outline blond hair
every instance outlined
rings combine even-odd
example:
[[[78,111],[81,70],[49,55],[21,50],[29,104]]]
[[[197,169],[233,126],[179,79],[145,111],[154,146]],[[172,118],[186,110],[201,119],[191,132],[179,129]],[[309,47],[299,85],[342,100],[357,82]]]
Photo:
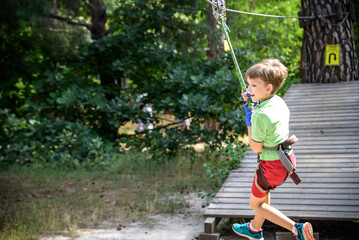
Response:
[[[285,81],[287,77],[288,73],[287,68],[277,59],[265,59],[258,63],[252,66],[247,70],[245,74],[246,78],[253,78],[251,79],[259,78],[263,80],[266,84],[272,84],[273,88],[272,92],[270,93],[274,94],[278,91]]]

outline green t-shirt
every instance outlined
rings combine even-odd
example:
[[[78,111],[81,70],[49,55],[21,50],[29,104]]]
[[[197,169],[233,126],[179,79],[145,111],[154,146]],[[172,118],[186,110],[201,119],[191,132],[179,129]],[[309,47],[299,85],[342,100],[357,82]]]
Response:
[[[264,146],[271,147],[275,146],[280,144],[288,138],[289,134],[289,124],[290,112],[286,104],[282,98],[276,95],[260,103],[257,108],[252,115],[252,140],[256,142],[263,143]],[[274,150],[270,150],[262,149],[260,155],[260,160],[278,160],[279,156],[278,151]]]

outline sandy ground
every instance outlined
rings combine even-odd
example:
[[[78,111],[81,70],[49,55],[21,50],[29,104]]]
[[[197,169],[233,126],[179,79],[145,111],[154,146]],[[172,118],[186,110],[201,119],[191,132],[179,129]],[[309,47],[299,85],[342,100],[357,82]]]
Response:
[[[203,206],[203,200],[194,195],[196,194],[192,193],[185,196],[188,207],[173,215],[165,214],[151,216],[143,221],[125,220],[117,224],[117,227],[108,229],[81,229],[77,231],[75,237],[68,237],[59,235],[53,236],[45,236],[39,239],[42,240],[68,240],[72,239],[81,240],[193,240],[198,239],[199,234],[204,231],[204,222],[203,213],[205,209]]]

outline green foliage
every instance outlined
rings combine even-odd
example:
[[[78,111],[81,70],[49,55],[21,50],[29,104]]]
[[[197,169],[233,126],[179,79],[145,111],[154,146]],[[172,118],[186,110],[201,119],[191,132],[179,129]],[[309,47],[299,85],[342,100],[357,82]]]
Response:
[[[53,164],[68,164],[73,167],[95,165],[121,150],[132,148],[148,150],[153,159],[161,159],[165,156],[173,156],[182,149],[204,141],[214,150],[221,149],[223,140],[233,141],[233,132],[243,135],[246,131],[240,98],[240,88],[235,75],[233,62],[228,54],[210,60],[206,58],[205,52],[211,33],[208,28],[207,18],[213,16],[206,12],[206,1],[175,1],[171,0],[149,1],[99,1],[100,7],[107,12],[106,35],[96,41],[90,39],[91,33],[85,28],[49,18],[51,4],[47,2],[42,10],[34,7],[45,2],[38,0],[20,9],[6,0],[6,6],[13,10],[14,17],[1,23],[0,34],[0,53],[2,65],[8,70],[0,72],[3,83],[0,88],[2,135],[0,139],[2,163],[20,162],[25,164],[34,161],[49,162]],[[270,49],[278,39],[274,36],[285,31],[285,27],[264,37],[263,23],[247,21],[243,16],[231,14],[228,18],[236,54],[243,72],[260,58],[271,55],[258,46],[249,51],[244,41],[240,40],[246,30],[258,25],[258,32],[252,42],[261,42]],[[90,23],[92,12],[82,1],[58,1],[57,10],[59,15],[77,22]],[[156,127],[150,132],[118,135],[118,129],[129,122],[135,123],[139,120],[145,122],[150,119]],[[160,124],[160,112],[171,112],[176,118],[183,119],[191,115],[191,129],[182,131],[177,128],[176,123]],[[296,35],[289,34],[287,42],[297,47],[299,41]],[[294,11],[296,4],[293,0],[287,10],[281,2],[278,11]],[[211,130],[203,126],[209,121],[218,122],[218,129]],[[151,115],[142,109],[147,104],[151,104],[155,112]],[[286,63],[292,56],[291,47],[284,55]],[[260,4],[252,10],[261,12],[267,5]],[[145,93],[146,97],[138,102],[138,97]],[[229,2],[229,7],[236,8],[236,3]],[[249,8],[250,2],[242,5],[243,8]],[[76,135],[76,143],[71,141]],[[292,83],[289,79],[286,88]]]
[[[66,121],[59,118],[52,120],[46,118],[28,119],[24,119],[18,118],[7,110],[0,110],[2,127],[1,142],[6,142],[2,147],[0,154],[0,160],[3,166],[15,163],[23,165],[35,162],[44,163],[48,163],[53,166],[69,168],[88,167],[101,167],[104,159],[111,159],[111,156],[116,152],[112,145],[100,138],[90,126],[80,123]]]
[[[263,17],[232,13],[227,14],[229,28],[231,29],[232,45],[245,48],[249,58],[253,59],[257,62],[265,58],[278,58],[287,68],[292,68],[298,65],[300,57],[302,30],[299,26],[298,20],[290,18],[286,19],[269,18]],[[297,16],[300,9],[300,0],[276,1],[271,0],[269,1],[226,1],[227,8],[237,9],[244,11],[264,14],[288,16]]]
[[[153,104],[155,110],[159,109],[160,111],[171,112],[179,119],[184,119],[190,115],[192,119],[190,130],[182,131],[174,127],[172,123],[166,126],[162,126],[156,127],[151,133],[147,132],[133,136],[123,136],[119,139],[122,143],[126,143],[126,147],[136,147],[149,149],[154,155],[167,152],[172,154],[179,150],[182,146],[195,144],[204,140],[209,144],[212,149],[222,148],[222,141],[226,139],[233,139],[232,132],[236,132],[242,136],[246,131],[246,126],[243,117],[244,112],[241,101],[238,96],[240,96],[240,88],[234,73],[227,70],[226,67],[233,68],[233,64],[229,60],[227,55],[223,58],[214,60],[212,62],[190,61],[177,66],[168,65],[166,71],[170,73],[164,76],[146,88],[147,97],[143,101]],[[219,123],[218,129],[209,129],[202,126],[209,120],[215,121]],[[153,119],[154,123],[160,122],[158,118],[154,115]],[[188,62],[194,63],[190,68]],[[146,123],[146,118],[141,120]]]
[[[203,166],[209,179],[210,179],[213,191],[208,191],[204,194],[199,194],[199,196],[203,198],[205,197],[209,198],[213,198],[222,185],[229,176],[232,170],[239,167],[240,162],[243,157],[245,152],[247,149],[247,145],[238,140],[230,141],[227,140],[223,142],[226,145],[222,151],[222,154],[218,157],[216,161],[212,162],[205,163]]]

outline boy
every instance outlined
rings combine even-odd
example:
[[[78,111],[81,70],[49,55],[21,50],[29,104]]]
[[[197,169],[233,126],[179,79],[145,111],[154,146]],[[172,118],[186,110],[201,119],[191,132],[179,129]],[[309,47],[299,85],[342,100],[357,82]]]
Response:
[[[251,101],[260,103],[255,111],[250,111],[245,104],[248,133],[251,149],[259,154],[259,164],[254,177],[249,203],[251,207],[255,212],[255,216],[253,220],[248,223],[242,224],[233,224],[232,228],[236,234],[252,239],[263,240],[263,231],[261,228],[265,219],[285,228],[294,233],[298,240],[314,240],[312,227],[310,223],[296,223],[279,211],[270,205],[270,191],[285,181],[288,176],[288,172],[279,159],[279,155],[277,150],[272,150],[264,149],[264,147],[273,147],[282,143],[288,138],[289,132],[289,117],[290,113],[288,108],[284,101],[279,96],[274,95],[283,84],[287,76],[287,69],[278,59],[266,59],[259,63],[254,65],[247,70],[246,77],[249,85],[247,93],[241,93],[245,103],[249,97]],[[295,157],[293,151],[289,149],[289,156],[295,168]],[[259,171],[263,171],[261,177]]]

